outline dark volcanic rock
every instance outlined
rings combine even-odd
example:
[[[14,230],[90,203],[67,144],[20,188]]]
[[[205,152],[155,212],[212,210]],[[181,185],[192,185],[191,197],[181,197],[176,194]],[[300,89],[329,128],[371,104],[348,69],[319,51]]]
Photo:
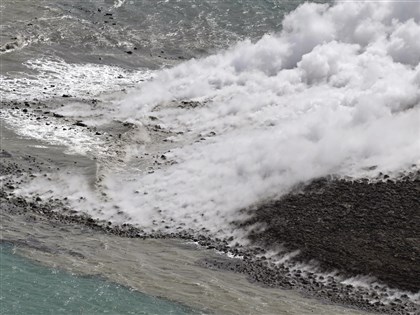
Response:
[[[372,275],[392,286],[402,289],[417,292],[420,288],[420,180],[407,179],[396,181],[370,183],[364,181],[325,180],[325,179],[314,181],[301,191],[287,195],[279,200],[262,205],[253,214],[252,218],[240,226],[249,226],[257,223],[265,225],[266,229],[253,231],[249,237],[253,243],[268,248],[282,243],[290,250],[300,249],[301,253],[296,259],[300,261],[316,259],[326,270],[335,268],[346,271],[351,275],[363,274]]]
[[[83,127],[87,127],[87,125],[81,121],[78,121],[72,125]]]
[[[1,150],[0,153],[0,158],[11,158],[12,156],[10,153],[4,150]]]

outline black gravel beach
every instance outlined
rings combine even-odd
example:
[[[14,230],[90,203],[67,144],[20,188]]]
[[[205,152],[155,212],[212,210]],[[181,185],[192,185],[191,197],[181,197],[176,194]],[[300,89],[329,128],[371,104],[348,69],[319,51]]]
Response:
[[[307,261],[315,259],[328,269],[337,269],[354,275],[361,274],[374,276],[393,287],[416,292],[420,290],[420,177],[418,172],[397,180],[388,180],[387,174],[377,181],[371,183],[367,180],[334,180],[320,179],[314,181],[295,193],[288,195],[277,201],[259,207],[254,216],[246,224],[262,224],[266,227],[263,232],[254,232],[250,237],[254,243],[267,247],[283,244],[290,251],[301,250],[296,259]]]

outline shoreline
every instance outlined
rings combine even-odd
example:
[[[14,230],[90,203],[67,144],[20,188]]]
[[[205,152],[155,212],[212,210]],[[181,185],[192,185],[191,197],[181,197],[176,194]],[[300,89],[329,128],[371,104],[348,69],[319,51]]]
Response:
[[[195,262],[198,266],[210,269],[231,272],[245,275],[250,283],[259,286],[275,289],[275,288],[293,290],[309,298],[315,298],[321,302],[372,313],[391,314],[413,314],[420,309],[420,304],[412,301],[404,293],[403,298],[383,303],[374,300],[381,297],[386,300],[390,297],[388,289],[384,286],[377,286],[377,292],[372,292],[371,288],[356,287],[350,284],[344,284],[339,281],[352,276],[348,274],[342,274],[323,273],[320,269],[308,269],[306,264],[300,264],[296,261],[277,266],[264,256],[267,252],[261,247],[248,248],[240,246],[229,247],[227,240],[216,240],[203,235],[191,235],[185,232],[183,233],[166,235],[162,234],[145,234],[138,228],[129,225],[117,226],[110,226],[106,222],[95,220],[85,215],[73,214],[72,215],[59,213],[55,211],[59,203],[38,201],[28,202],[21,197],[11,198],[10,193],[4,190],[0,192],[0,201],[2,211],[6,210],[12,216],[26,215],[28,222],[42,220],[53,226],[70,225],[79,229],[91,231],[91,233],[116,236],[122,240],[127,239],[160,240],[158,239],[179,240],[187,242],[195,242],[199,248],[213,250],[226,254],[221,257],[205,257]],[[19,244],[29,248],[34,245],[23,242]],[[81,259],[74,253],[75,259]],[[324,282],[318,279],[325,277]]]
[[[31,213],[42,216],[52,224],[56,223],[71,224],[90,229],[96,233],[103,233],[126,238],[140,238],[149,239],[172,238],[193,241],[205,248],[214,250],[237,257],[232,259],[204,258],[197,263],[205,268],[225,270],[246,275],[251,282],[272,288],[293,289],[305,295],[326,302],[371,312],[393,314],[413,314],[420,309],[420,303],[410,300],[405,293],[398,296],[392,295],[393,290],[379,283],[368,287],[346,284],[345,280],[353,276],[364,275],[374,272],[374,264],[363,265],[362,257],[351,256],[355,264],[346,268],[347,251],[337,250],[332,259],[326,256],[333,252],[334,244],[340,249],[350,244],[346,234],[340,236],[339,242],[323,243],[327,237],[322,232],[326,227],[338,220],[352,218],[353,223],[366,218],[357,216],[357,211],[347,213],[341,217],[342,212],[338,211],[334,219],[324,220],[333,214],[337,205],[346,210],[354,208],[349,200],[340,200],[340,194],[347,198],[371,188],[365,203],[372,200],[373,195],[383,195],[381,191],[390,192],[393,188],[403,189],[407,185],[414,189],[410,192],[416,194],[419,174],[415,174],[416,178],[395,182],[380,182],[373,184],[361,181],[330,181],[323,179],[314,181],[300,191],[285,196],[278,201],[273,201],[261,206],[254,216],[245,222],[238,222],[238,228],[248,229],[256,223],[265,224],[268,230],[260,233],[256,230],[250,235],[251,247],[231,246],[229,240],[212,239],[207,236],[187,231],[167,234],[160,233],[148,234],[136,227],[126,224],[119,226],[96,220],[84,214],[79,214],[68,208],[62,200],[43,200],[38,196],[34,196],[32,200],[27,200],[14,194],[24,176],[31,176],[36,171],[40,173],[57,166],[55,161],[33,157],[15,156],[15,153],[8,153],[7,149],[0,152],[0,176],[11,176],[3,182],[3,187],[0,193],[0,204],[12,215]],[[301,252],[301,256],[287,258],[281,265],[275,263],[282,256],[268,257],[267,252],[282,245],[285,257],[297,249]],[[404,275],[399,281],[391,281],[391,284],[403,284],[407,276],[404,272],[392,274],[387,279],[385,268],[381,279],[388,280],[393,276]],[[414,217],[409,217],[408,221],[415,225],[420,222],[418,208],[412,208]],[[312,224],[308,230],[304,222],[313,223],[316,215],[323,216],[324,224]],[[377,211],[371,216],[364,212],[370,220],[382,219],[381,212]],[[93,167],[89,164],[89,157],[77,160],[88,169]],[[388,198],[382,198],[385,204],[390,201],[399,202],[391,193]],[[282,224],[283,216],[277,213],[281,210],[287,214],[287,224]],[[23,103],[9,103],[24,109],[29,106]],[[322,209],[329,202],[334,206],[328,212]],[[412,286],[403,288],[416,288],[417,284],[414,277]],[[284,234],[275,232],[280,225]],[[383,236],[391,241],[393,234]],[[372,257],[382,252],[371,251]],[[363,254],[366,247],[361,247],[359,253]],[[302,221],[303,214],[310,216]],[[352,247],[358,249],[357,242]],[[55,209],[65,210],[57,213]],[[353,200],[361,200],[357,196]],[[404,183],[400,188],[398,183]],[[66,163],[65,159],[60,162]]]

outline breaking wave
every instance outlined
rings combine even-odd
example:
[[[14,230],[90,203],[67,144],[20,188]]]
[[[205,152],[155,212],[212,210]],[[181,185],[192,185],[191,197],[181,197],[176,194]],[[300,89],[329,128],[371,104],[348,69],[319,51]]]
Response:
[[[142,81],[149,79],[151,74],[148,70],[142,69],[138,71],[126,70],[116,66],[112,66],[93,64],[73,64],[67,63],[60,58],[41,58],[29,60],[23,64],[32,73],[18,72],[12,76],[0,75],[1,86],[0,91],[4,100],[16,100],[37,99],[41,100],[56,97],[60,97],[64,94],[82,98],[85,97],[98,97],[111,91],[117,91],[132,87]]]

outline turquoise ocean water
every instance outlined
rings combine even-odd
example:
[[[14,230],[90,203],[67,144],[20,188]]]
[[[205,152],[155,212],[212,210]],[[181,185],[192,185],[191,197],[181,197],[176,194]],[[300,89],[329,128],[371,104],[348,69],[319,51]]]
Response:
[[[0,248],[0,315],[15,315],[78,314],[94,315],[99,314],[159,314],[163,315],[172,314],[176,315],[193,314],[193,311],[183,306],[161,299],[143,294],[104,280],[99,277],[81,277],[56,269],[48,268],[30,261],[14,253],[12,246],[2,244]]]

